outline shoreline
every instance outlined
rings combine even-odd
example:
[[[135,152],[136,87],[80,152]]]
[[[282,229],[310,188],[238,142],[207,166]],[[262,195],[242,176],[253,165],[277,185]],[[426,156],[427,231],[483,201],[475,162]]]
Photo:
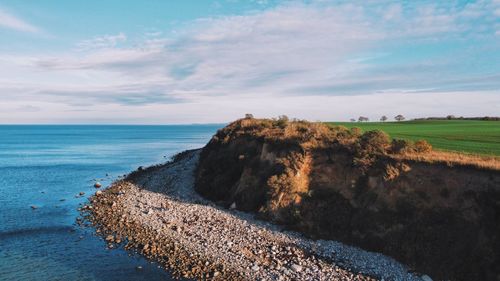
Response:
[[[254,219],[252,214],[223,208],[205,199],[194,191],[194,174],[200,150],[182,152],[174,161],[133,172],[124,179],[114,182],[109,188],[98,192],[90,198],[90,204],[83,207],[84,216],[92,223],[98,233],[107,241],[109,249],[125,243],[125,249],[134,250],[146,257],[157,262],[177,276],[189,278],[219,280],[411,280],[422,280],[408,271],[405,266],[392,259],[381,254],[369,252],[334,241],[310,240],[295,232],[285,231],[279,226],[267,222]]]

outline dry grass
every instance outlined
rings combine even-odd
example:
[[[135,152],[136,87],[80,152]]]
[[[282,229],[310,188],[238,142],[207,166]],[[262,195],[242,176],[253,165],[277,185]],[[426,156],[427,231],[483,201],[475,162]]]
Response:
[[[233,139],[244,135],[261,138],[267,141],[284,144],[286,143],[298,145],[304,149],[330,147],[335,144],[354,152],[356,156],[355,162],[370,160],[368,164],[373,162],[371,158],[377,157],[377,155],[387,155],[395,159],[408,160],[430,163],[443,163],[451,166],[454,165],[469,166],[492,170],[500,170],[500,156],[484,156],[454,152],[432,150],[432,146],[425,141],[418,141],[414,143],[409,140],[399,144],[394,141],[390,144],[388,136],[379,131],[369,131],[362,134],[355,129],[350,130],[342,126],[331,127],[322,123],[310,122],[302,120],[290,120],[281,118],[275,119],[263,119],[247,118],[237,120],[219,131],[215,139],[223,139],[226,144]]]
[[[455,152],[438,151],[433,151],[422,153],[411,152],[400,154],[391,154],[390,156],[396,159],[404,159],[422,162],[433,163],[443,163],[449,165],[472,166],[484,169],[495,170],[500,170],[500,157],[494,156],[486,156],[467,154]]]

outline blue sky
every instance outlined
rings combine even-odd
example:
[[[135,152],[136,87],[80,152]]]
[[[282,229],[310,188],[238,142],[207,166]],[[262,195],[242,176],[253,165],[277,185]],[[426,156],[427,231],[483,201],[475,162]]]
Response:
[[[382,115],[393,116],[400,113],[408,117],[441,116],[449,114],[469,116],[500,115],[500,0],[470,1],[341,1],[319,0],[300,1],[242,0],[193,1],[117,1],[1,0],[0,5],[0,123],[193,123],[226,122],[250,112],[257,116],[271,117],[283,114],[313,120],[345,120],[362,115],[377,119]]]

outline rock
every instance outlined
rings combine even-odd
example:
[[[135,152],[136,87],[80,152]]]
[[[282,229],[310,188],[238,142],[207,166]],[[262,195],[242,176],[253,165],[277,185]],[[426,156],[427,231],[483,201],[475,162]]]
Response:
[[[302,271],[302,266],[296,264],[292,264],[291,267],[292,270],[296,272],[298,272]]]
[[[86,193],[84,192],[80,192],[79,195],[82,196]]]
[[[258,265],[254,265],[254,267],[253,265],[251,269],[254,271],[258,271],[259,270],[259,266]]]
[[[114,236],[113,235],[110,235],[106,236],[105,240],[109,242],[115,241],[114,240]]]
[[[97,196],[101,195],[102,193],[103,192],[99,190],[94,194]]]
[[[102,186],[100,182],[96,182],[94,185],[95,188],[100,188]]]
[[[422,275],[421,278],[423,281],[434,281],[427,275]]]
[[[144,268],[141,266],[137,266],[136,269],[138,270],[142,270]]]
[[[30,205],[31,209],[35,209],[39,208],[35,205],[31,205],[31,207]]]
[[[231,210],[236,209],[236,202],[234,202],[230,205],[230,209],[233,209]]]

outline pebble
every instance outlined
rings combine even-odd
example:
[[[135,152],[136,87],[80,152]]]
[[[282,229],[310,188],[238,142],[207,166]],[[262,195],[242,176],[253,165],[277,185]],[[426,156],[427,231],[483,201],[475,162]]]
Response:
[[[296,264],[292,264],[291,267],[292,270],[296,272],[298,272],[302,271],[302,266]]]
[[[103,185],[99,182],[96,182],[94,185],[95,188],[99,188]]]

